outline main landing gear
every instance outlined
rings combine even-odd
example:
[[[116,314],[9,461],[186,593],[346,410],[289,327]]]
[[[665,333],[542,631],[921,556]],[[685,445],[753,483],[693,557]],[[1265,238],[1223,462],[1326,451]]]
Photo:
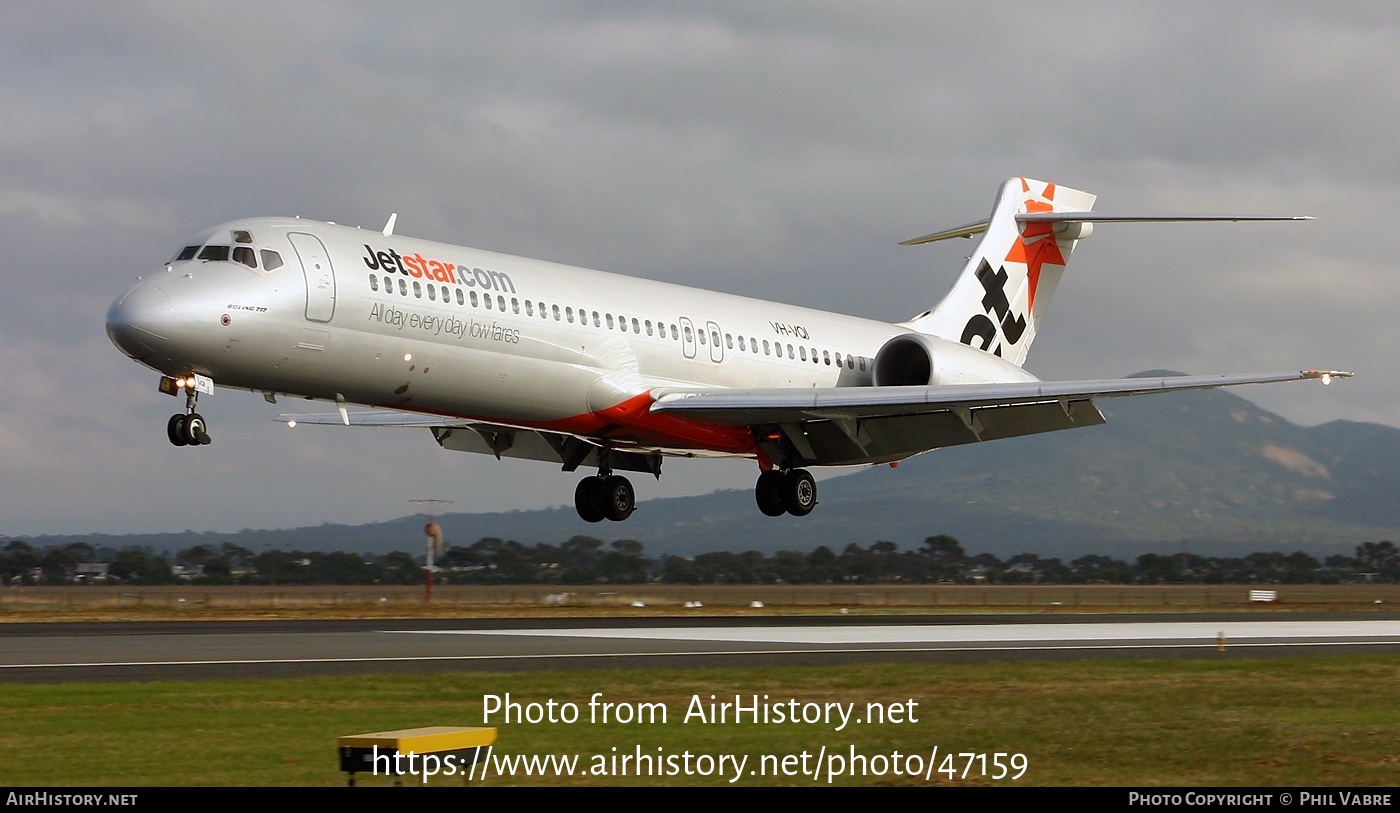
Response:
[[[192,446],[207,445],[211,443],[211,439],[207,432],[207,424],[204,418],[195,411],[199,392],[190,385],[186,390],[186,413],[172,415],[167,424],[167,435],[171,443],[176,446]]]
[[[607,469],[600,469],[599,474],[582,479],[576,488],[575,505],[579,516],[587,522],[594,523],[607,519],[613,521],[622,521],[627,519],[635,509],[635,493],[629,480],[623,476],[612,474]]]
[[[803,469],[791,469],[784,472],[774,469],[763,472],[759,477],[755,489],[755,496],[758,507],[766,515],[775,517],[787,513],[796,516],[804,516],[810,513],[817,504],[815,480],[809,472]]]

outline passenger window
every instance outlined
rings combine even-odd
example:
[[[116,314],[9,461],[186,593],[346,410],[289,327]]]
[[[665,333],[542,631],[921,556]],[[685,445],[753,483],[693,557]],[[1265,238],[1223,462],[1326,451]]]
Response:
[[[206,261],[228,261],[230,253],[230,246],[225,246],[207,245],[199,254],[198,259]]]
[[[553,305],[552,308],[553,317],[555,321],[560,321],[561,317],[560,309],[558,305]]]
[[[653,335],[653,324],[650,320],[646,320],[645,323],[646,332],[648,336]]]
[[[631,320],[632,329],[634,333],[641,334],[640,325],[638,319],[634,317]]]
[[[490,295],[484,295],[483,297],[485,309],[489,310],[493,309],[492,299]]]
[[[628,332],[627,321],[625,317],[619,317],[618,319],[619,329],[623,332]]]
[[[531,317],[534,315],[533,304],[531,300],[525,300],[525,307],[526,315]]]
[[[469,299],[470,303],[473,308],[479,307],[480,304],[477,292],[473,290],[469,295]]]
[[[725,342],[726,348],[730,349],[734,349],[734,343],[732,334],[725,333]]]
[[[763,351],[765,355],[770,355],[770,345],[768,340],[763,340]]]
[[[502,312],[506,311],[505,300],[503,296],[497,296],[496,301],[497,301],[498,309]]]
[[[456,300],[458,305],[461,306],[465,304],[464,294],[461,288],[457,288],[456,291]]]
[[[801,360],[806,361],[807,359],[807,353],[805,347],[799,346],[799,350],[801,358]]]
[[[566,307],[565,310],[566,318],[567,322],[572,324],[574,322],[574,318],[573,311],[572,307]]]
[[[602,321],[599,312],[593,310],[592,314],[592,318],[594,326],[600,328],[602,327]]]
[[[866,370],[866,357],[858,357],[859,368],[862,372]]]
[[[400,295],[405,296],[407,295],[407,282],[402,277],[398,281],[399,285],[399,289]]]
[[[379,291],[378,277],[374,275],[370,275],[369,280],[371,290],[375,292]]]
[[[719,346],[720,342],[720,337],[718,332],[711,331],[711,336],[714,346]]]
[[[547,319],[547,311],[546,304],[542,302],[538,302],[538,310],[539,314],[542,319]]]
[[[430,284],[426,286],[427,290],[428,298],[432,301],[436,301],[436,287]]]
[[[830,366],[832,362],[828,351],[822,351],[823,360],[826,365]],[[839,366],[839,359],[838,364]]]
[[[818,352],[816,348],[811,348],[811,359],[813,363],[818,363]]]
[[[520,313],[520,304],[518,299],[513,297],[511,300],[512,311],[515,315]]]
[[[252,248],[244,246],[238,246],[233,248],[233,260],[253,269],[257,267],[255,254]]]
[[[671,334],[674,339],[679,339],[680,337],[676,324],[672,323],[671,326]]]
[[[847,354],[846,361],[846,365],[848,369],[855,370],[855,365],[854,358]]]
[[[705,331],[697,331],[699,340],[699,344],[703,346],[707,344],[707,339]]]
[[[786,344],[787,358],[797,358],[793,348],[792,344]]]
[[[420,282],[415,279],[412,283],[413,291],[415,298],[422,298],[422,291]]]
[[[606,323],[609,330],[615,329],[614,316],[609,312],[606,316]]]
[[[658,336],[663,339],[666,338],[666,326],[664,322],[658,322],[657,324]]]
[[[196,245],[191,246],[187,246],[180,250],[180,251],[172,261],[182,261],[194,258],[199,250],[200,246]]]
[[[740,335],[738,338],[739,351],[744,351],[747,349],[744,336]]]
[[[235,230],[231,232],[234,243],[247,244],[251,244],[253,241],[250,232],[243,230]]]
[[[272,271],[282,267],[283,263],[279,253],[275,251],[261,248],[260,253],[264,271]],[[392,286],[386,284],[386,289]]]
[[[686,325],[684,330],[685,340],[688,341],[693,341],[693,332],[692,328],[688,325]]]

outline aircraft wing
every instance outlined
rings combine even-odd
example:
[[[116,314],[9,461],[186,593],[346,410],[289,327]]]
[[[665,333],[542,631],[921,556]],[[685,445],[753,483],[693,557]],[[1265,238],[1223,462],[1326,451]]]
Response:
[[[571,434],[530,429],[450,417],[443,417],[385,409],[329,413],[279,415],[276,420],[294,427],[300,424],[430,429],[435,439],[444,449],[493,455],[497,458],[511,458],[546,461],[561,464],[566,471],[598,465],[601,446]],[[609,450],[608,463],[613,469],[660,474],[660,455],[622,450]]]
[[[654,390],[651,411],[711,424],[753,427],[761,440],[771,444],[770,457],[795,448],[803,465],[843,465],[893,461],[936,448],[1105,423],[1092,399],[1248,384],[1317,379],[1325,383],[1351,373],[1309,370],[1272,373],[958,385],[792,389]]]
[[[347,411],[344,415],[340,413],[284,414],[277,416],[276,420],[294,427],[299,424],[426,428],[463,427],[469,426],[473,422],[462,419],[443,417],[391,410],[374,410],[370,411]]]
[[[1309,370],[1274,373],[930,386],[730,389],[653,389],[651,412],[714,425],[750,427],[770,460],[782,460],[796,451],[800,465],[854,465],[896,461],[937,448],[1101,424],[1106,422],[1093,399],[1294,380],[1323,380],[1352,375],[1346,372]],[[598,465],[600,444],[571,434],[385,409],[277,416],[283,423],[428,428],[444,449],[560,463],[566,471]],[[659,474],[661,455],[683,452],[659,449],[613,449],[607,453],[612,468]]]

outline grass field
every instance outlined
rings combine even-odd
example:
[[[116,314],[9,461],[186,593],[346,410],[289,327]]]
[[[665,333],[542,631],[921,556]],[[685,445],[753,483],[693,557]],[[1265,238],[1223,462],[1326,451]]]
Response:
[[[818,613],[1007,612],[1179,612],[1236,610],[1283,612],[1298,610],[1386,611],[1400,605],[1400,584],[1284,585],[703,585],[648,584],[621,586],[491,586],[441,585],[435,588],[432,606],[425,605],[423,586],[209,586],[175,585],[153,587],[107,586],[43,586],[0,589],[0,622],[112,620],[201,620],[247,618],[377,618],[404,617],[658,615],[668,616]],[[1249,601],[1251,586],[1277,591],[1277,601],[1265,604]],[[701,608],[686,609],[686,602],[700,602]]]
[[[867,774],[884,767],[882,776],[837,777],[834,784],[1227,785],[1394,785],[1400,776],[1400,661],[1384,655],[1291,659],[1036,662],[912,665],[881,664],[822,668],[598,671],[115,684],[7,685],[0,697],[0,778],[2,785],[340,785],[335,740],[340,735],[430,725],[482,725],[484,695],[509,695],[517,703],[576,703],[581,717],[575,723],[500,723],[495,756],[578,754],[585,768],[618,754],[748,756],[739,784],[814,784],[813,777],[749,775],[785,755],[808,753],[809,774],[818,753],[865,756]],[[693,698],[731,700],[734,695],[768,697],[768,703],[854,703],[860,717],[869,702],[911,709],[918,722],[866,724],[713,723],[682,721]],[[725,785],[734,772],[731,763],[720,776],[498,775],[474,784],[618,785]],[[591,724],[587,702],[596,691],[609,703],[665,703],[667,723]],[[991,779],[975,761],[965,777],[962,753],[985,754],[989,774],[997,752],[1024,755],[1027,768],[1021,780]],[[898,750],[908,771],[914,754],[930,777],[895,775],[891,761]],[[438,777],[433,785],[459,785],[463,779]],[[361,785],[386,782],[361,774]]]

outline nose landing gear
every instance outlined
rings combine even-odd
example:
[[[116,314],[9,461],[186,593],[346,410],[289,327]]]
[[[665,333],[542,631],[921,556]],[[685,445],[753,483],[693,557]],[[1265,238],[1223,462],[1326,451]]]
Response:
[[[161,390],[173,395],[177,393],[169,385],[183,386],[186,394],[186,413],[172,415],[167,424],[167,437],[174,446],[192,446],[207,445],[211,443],[205,419],[195,410],[199,392],[193,375],[191,378],[178,380],[162,379]],[[212,380],[207,384],[212,390]]]
[[[193,412],[187,414],[172,415],[167,425],[167,432],[170,442],[176,446],[186,446],[207,445],[211,443],[211,439],[207,432],[207,424],[200,414]]]

